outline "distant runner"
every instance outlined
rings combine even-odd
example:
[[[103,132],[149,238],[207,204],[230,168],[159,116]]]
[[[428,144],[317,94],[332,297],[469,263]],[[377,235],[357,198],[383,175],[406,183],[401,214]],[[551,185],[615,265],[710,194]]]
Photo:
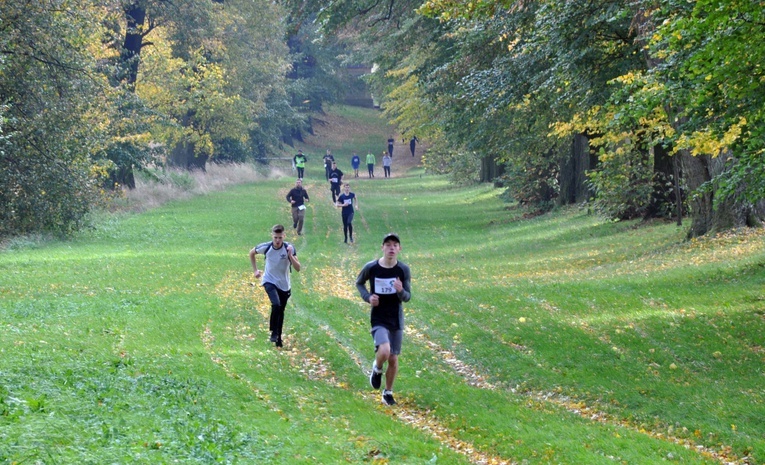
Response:
[[[336,204],[337,208],[342,208],[341,214],[342,218],[344,237],[344,243],[348,243],[348,239],[352,243],[354,242],[353,235],[353,228],[352,223],[354,215],[354,211],[358,209],[358,201],[355,193],[350,191],[350,184],[346,182],[343,187],[343,193],[338,196]]]

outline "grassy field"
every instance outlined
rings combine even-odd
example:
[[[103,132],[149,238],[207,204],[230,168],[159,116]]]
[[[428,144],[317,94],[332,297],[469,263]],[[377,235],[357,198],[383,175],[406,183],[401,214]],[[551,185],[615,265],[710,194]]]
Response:
[[[350,179],[361,204],[354,223],[358,238],[354,246],[343,245],[340,213],[332,205],[319,160],[327,146],[344,159],[352,152],[383,151],[389,131],[373,111],[337,108],[302,147],[310,156],[305,183],[311,197],[304,236],[290,235],[304,269],[292,274],[293,294],[288,306],[283,350],[268,342],[268,298],[253,277],[247,253],[254,244],[268,240],[271,224],[291,222],[284,198],[294,178],[267,178],[189,199],[172,201],[142,213],[106,215],[92,228],[67,241],[16,241],[0,253],[0,464],[205,463],[549,464],[765,463],[765,232],[748,230],[686,242],[675,224],[605,221],[573,207],[529,220],[497,198],[499,191],[487,185],[459,189],[394,155],[394,179]],[[405,308],[408,324],[396,387],[397,407],[384,407],[366,380],[373,355],[366,305],[359,298],[353,282],[363,263],[379,256],[381,237],[391,230],[402,235],[402,260],[411,266],[413,298]]]

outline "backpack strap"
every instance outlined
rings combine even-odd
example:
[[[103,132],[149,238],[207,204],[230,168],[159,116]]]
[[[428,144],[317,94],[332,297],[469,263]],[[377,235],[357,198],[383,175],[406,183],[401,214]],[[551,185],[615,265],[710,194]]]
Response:
[[[263,253],[264,257],[266,257],[266,255],[273,247],[273,241],[268,244],[268,245],[266,249]],[[283,243],[283,247],[285,248],[285,252],[287,251],[286,247],[291,244],[285,241]],[[292,270],[292,266],[291,262],[289,262],[290,272],[291,274]],[[293,249],[294,251],[294,247],[293,245]]]

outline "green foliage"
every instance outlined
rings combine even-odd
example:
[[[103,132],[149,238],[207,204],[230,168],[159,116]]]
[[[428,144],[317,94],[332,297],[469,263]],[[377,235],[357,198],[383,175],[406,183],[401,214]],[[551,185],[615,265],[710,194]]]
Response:
[[[427,170],[433,173],[440,174],[447,174],[450,180],[456,185],[465,186],[478,183],[479,180],[477,174],[480,168],[480,158],[474,153],[453,147],[449,147],[444,139],[440,139],[431,144],[428,149],[427,154],[423,156],[423,163]]]
[[[442,22],[431,31],[448,31],[426,45],[422,43],[414,49],[419,58],[407,73],[389,73],[399,78],[387,96],[396,99],[414,94],[410,81],[417,80],[418,99],[428,102],[432,120],[444,129],[443,136],[455,147],[463,146],[482,156],[491,156],[508,167],[502,183],[509,187],[508,195],[536,209],[549,210],[557,193],[558,164],[563,156],[561,148],[569,145],[566,138],[550,137],[550,128],[554,123],[574,118],[578,113],[605,102],[610,89],[607,82],[627,69],[642,66],[637,44],[631,42],[631,16],[628,4],[607,2],[527,3],[508,5],[492,3],[428,2],[419,11],[430,16],[438,16]],[[399,103],[393,116],[403,123],[406,113],[418,114]],[[396,46],[388,46],[393,51],[401,48]]]
[[[638,218],[644,216],[650,203],[654,189],[652,162],[646,155],[626,144],[612,154],[601,154],[598,169],[588,173],[589,180],[596,193],[594,205],[595,210],[606,218],[623,220]]]
[[[339,101],[347,84],[343,80],[342,75],[339,69],[342,65],[339,58],[342,52],[337,45],[322,37],[311,22],[297,23],[300,29],[291,28],[293,32],[287,39],[287,43],[290,49],[291,70],[286,74],[289,81],[287,87],[288,94],[292,108],[299,110],[306,116],[312,112],[322,112],[325,105],[330,105]]]
[[[0,130],[0,199],[2,203],[0,236],[45,231],[67,233],[81,227],[88,213],[106,198],[123,187],[132,187],[133,171],[161,164],[176,147],[189,147],[192,156],[217,161],[243,161],[279,150],[283,128],[300,124],[300,116],[290,106],[285,81],[289,66],[284,34],[283,10],[274,2],[226,1],[226,8],[206,0],[177,3],[163,1],[98,3],[85,0],[69,0],[49,4],[4,2],[0,7],[3,34],[0,38],[0,93],[3,97]],[[141,35],[140,53],[125,63],[126,12],[135,6],[148,15],[140,30],[129,31]],[[124,71],[137,69],[137,84],[126,84]]]
[[[717,195],[716,204],[724,204],[727,196],[752,204],[763,198],[765,142],[763,62],[765,58],[762,5],[758,2],[613,2],[609,1],[537,2],[500,2],[435,0],[422,3],[417,11],[425,20],[392,10],[391,18],[401,18],[392,32],[389,22],[377,22],[380,11],[361,1],[337,16],[333,15],[350,2],[333,2],[324,13],[329,32],[353,21],[375,23],[375,33],[358,31],[364,46],[358,53],[380,67],[370,80],[387,114],[403,133],[424,133],[437,126],[432,139],[446,139],[438,145],[466,148],[469,153],[494,156],[506,163],[514,179],[508,181],[515,194],[528,198],[540,186],[556,184],[557,180],[525,177],[527,166],[548,166],[556,162],[549,156],[575,132],[601,139],[597,145],[608,156],[615,156],[624,139],[635,145],[636,153],[646,153],[658,143],[671,150],[712,157],[724,152],[732,161],[707,187]],[[631,217],[646,209],[646,192],[663,190],[664,176],[645,163],[631,163],[616,170],[609,166],[592,176],[597,185],[599,208],[616,217]],[[541,176],[558,174],[555,169],[535,171]],[[624,192],[615,187],[627,180],[631,188]],[[552,129],[561,124],[573,129],[567,133]],[[425,108],[431,118],[420,117]]]
[[[526,157],[507,164],[505,174],[500,177],[499,181],[506,190],[505,196],[508,200],[513,201],[536,213],[546,212],[553,208],[559,192],[559,187],[557,183],[557,173],[559,166],[554,157]]]
[[[99,78],[94,61],[89,54],[89,47],[96,45],[100,30],[89,2],[68,2],[69,13],[49,4],[4,2],[0,5],[3,33],[0,67],[0,94],[3,98],[0,149],[0,236],[38,232],[69,233],[82,225],[88,212],[100,201],[101,195],[98,189],[104,175],[103,166],[91,160],[107,136],[98,121],[102,115],[98,106],[101,99],[100,88],[105,81]]]
[[[650,52],[657,60],[661,60],[666,64],[653,70],[654,74],[668,86],[665,104],[674,109],[679,123],[676,139],[678,148],[686,148],[697,154],[715,156],[730,149],[735,160],[716,180],[721,202],[727,197],[742,197],[753,203],[763,198],[764,172],[761,167],[765,144],[765,74],[761,64],[765,58],[765,33],[761,26],[765,20],[765,12],[758,2],[725,1],[721,2],[701,1],[694,3],[692,7],[669,3],[659,12],[660,18],[668,18],[657,27],[652,37]]]

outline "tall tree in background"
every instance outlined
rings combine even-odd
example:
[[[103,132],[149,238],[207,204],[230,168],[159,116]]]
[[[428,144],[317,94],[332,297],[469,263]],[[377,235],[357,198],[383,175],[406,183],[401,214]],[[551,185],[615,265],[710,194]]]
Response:
[[[295,114],[286,100],[284,76],[287,70],[287,51],[282,40],[283,32],[282,11],[275,3],[267,2],[193,0],[182,4],[160,0],[135,1],[122,5],[127,27],[114,30],[117,37],[124,36],[118,69],[125,89],[134,91],[138,98],[137,106],[126,107],[131,121],[144,121],[149,124],[134,129],[151,135],[151,139],[134,139],[132,147],[116,146],[115,157],[122,157],[120,166],[143,166],[159,143],[169,164],[189,169],[203,169],[209,160],[243,161],[275,149],[279,143],[282,125],[290,124]]]
[[[87,0],[63,0],[55,2],[0,2],[0,99],[0,194],[2,202],[0,235],[45,231],[67,232],[78,228],[88,211],[97,205],[101,186],[132,186],[133,170],[162,160],[166,149],[186,145],[194,160],[246,159],[275,150],[280,142],[281,128],[290,124],[294,114],[286,93],[285,76],[289,68],[282,9],[271,2],[225,1],[193,0],[182,4],[160,0],[95,2]],[[103,176],[111,174],[111,185]]]
[[[663,64],[652,69],[648,82],[660,82],[664,104],[676,112],[668,117],[674,131],[670,140],[674,148],[681,154],[689,189],[695,193],[692,199],[693,221],[689,235],[696,236],[733,227],[756,224],[765,217],[765,210],[759,205],[765,197],[765,71],[762,66],[765,55],[765,5],[760,1],[747,2],[702,0],[692,4],[667,2],[663,9],[653,12],[660,21],[651,40],[651,54]]]
[[[87,1],[68,1],[65,5],[43,2],[0,2],[0,115],[0,236],[46,231],[64,234],[79,227],[88,211],[99,201],[99,175],[104,171],[97,161],[99,151],[107,137],[104,127],[105,113],[102,106],[109,98],[108,86],[91,54],[91,50],[99,50],[101,36],[99,12]]]
[[[509,171],[505,179],[517,201],[541,202],[570,190],[570,184],[558,184],[564,171],[570,171],[581,185],[591,149],[599,153],[598,168],[590,171],[589,181],[596,187],[597,201],[606,216],[621,218],[682,212],[679,174],[685,173],[694,221],[689,234],[696,235],[733,226],[757,223],[761,213],[756,207],[765,194],[762,134],[763,84],[761,60],[764,51],[762,2],[648,2],[613,2],[489,1],[431,0],[418,9],[420,13],[441,20],[439,27],[428,27],[429,46],[407,34],[413,24],[425,24],[397,9],[405,2],[375,3],[337,1],[323,10],[329,30],[354,27],[365,44],[363,51],[383,70],[372,77],[388,115],[396,122],[424,121],[421,108],[430,106],[432,118],[442,127],[440,149],[428,154],[426,163],[434,161],[441,149],[441,170],[477,170],[476,157],[492,156],[506,161]],[[571,170],[572,160],[581,166]]]

